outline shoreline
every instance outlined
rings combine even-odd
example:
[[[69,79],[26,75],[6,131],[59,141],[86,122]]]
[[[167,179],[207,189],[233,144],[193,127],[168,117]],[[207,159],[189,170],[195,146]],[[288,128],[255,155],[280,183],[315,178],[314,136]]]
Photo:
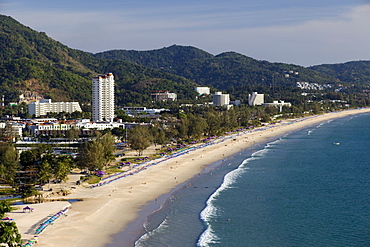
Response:
[[[83,199],[83,201],[75,202],[69,207],[68,217],[59,218],[55,225],[48,227],[38,238],[40,246],[104,246],[110,243],[115,234],[129,229],[135,222],[142,212],[151,202],[155,202],[160,197],[168,197],[172,191],[201,172],[208,166],[255,144],[260,143],[289,132],[332,119],[352,115],[370,112],[369,108],[350,110],[325,114],[301,119],[284,120],[282,124],[277,124],[259,131],[247,131],[243,134],[235,134],[230,136],[225,141],[198,149],[182,155],[172,158],[150,167],[136,174],[93,189],[80,186],[71,194],[62,198],[68,199],[75,198]],[[18,219],[14,216],[23,238],[32,237],[31,228],[27,228],[27,222],[20,227]],[[45,203],[50,212],[57,212],[61,210],[60,205]],[[28,217],[28,225],[34,228],[38,221],[32,221],[32,217]],[[152,213],[152,211],[143,215],[144,217]],[[163,203],[157,202],[159,207]],[[35,206],[35,211],[39,210]],[[24,214],[19,214],[22,218]]]

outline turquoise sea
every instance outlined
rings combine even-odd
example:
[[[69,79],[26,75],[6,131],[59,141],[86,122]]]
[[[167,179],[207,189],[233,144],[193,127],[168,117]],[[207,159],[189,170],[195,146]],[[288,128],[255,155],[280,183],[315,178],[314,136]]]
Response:
[[[247,149],[214,164],[201,174],[181,186],[171,194],[160,208],[146,219],[145,228],[135,232],[136,246],[162,247],[167,246],[175,247],[196,246],[370,246],[370,113],[331,120],[293,132]],[[107,246],[128,246],[123,243],[128,233],[123,232],[114,236],[114,243]]]

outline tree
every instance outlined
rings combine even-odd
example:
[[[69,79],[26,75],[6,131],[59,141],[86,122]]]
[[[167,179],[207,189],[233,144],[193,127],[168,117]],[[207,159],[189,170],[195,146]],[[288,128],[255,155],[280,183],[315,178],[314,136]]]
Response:
[[[24,169],[28,169],[38,164],[41,160],[41,156],[45,153],[49,153],[52,151],[52,147],[49,145],[45,145],[40,145],[36,148],[24,151],[20,154],[20,164],[23,170]]]
[[[23,246],[22,245],[22,241],[21,236],[18,231],[18,229],[15,222],[0,221],[0,243],[5,244],[9,247]],[[0,218],[3,218],[5,214],[6,213],[11,211],[11,207],[9,203],[5,200],[1,201],[0,202]]]
[[[202,136],[207,126],[206,120],[199,115],[188,114],[189,119],[188,136],[191,137],[198,139]]]
[[[82,169],[86,169],[90,171],[100,170],[103,168],[104,164],[104,159],[102,151],[103,149],[102,144],[98,142],[95,140],[91,141],[89,141],[85,142],[80,150],[80,154],[77,160],[77,165]]]
[[[114,127],[111,131],[112,135],[113,135],[120,139],[121,140],[123,140],[125,136],[126,132],[126,129],[117,127]]]
[[[222,117],[222,121],[223,119],[221,126],[222,127],[226,130],[231,130],[237,127],[238,127],[237,115],[235,111],[235,110],[232,109],[224,112],[223,111]]]
[[[190,122],[187,115],[183,114],[184,115],[180,115],[181,122],[180,123],[177,127],[178,135],[178,137],[183,139],[187,137],[189,129]]]
[[[165,139],[170,141],[174,139],[178,136],[178,131],[176,127],[176,125],[172,124],[170,124],[165,130],[164,128],[165,135]]]
[[[162,145],[166,143],[167,139],[165,133],[163,129],[163,127],[153,126],[152,125],[149,129],[153,139],[154,144],[157,145],[157,144]]]
[[[11,211],[11,207],[9,203],[7,202],[9,201],[3,200],[1,201],[0,202],[0,218],[3,218],[5,214],[6,213]]]
[[[122,122],[132,122],[132,117],[128,116],[124,110],[117,110],[116,112],[117,118],[122,120]]]
[[[22,240],[21,236],[18,231],[18,229],[15,222],[9,221],[11,222],[1,221],[0,224],[0,243],[5,244],[9,247],[18,247],[22,246]]]
[[[72,157],[68,155],[61,155],[57,157],[57,160],[56,165],[54,169],[54,177],[59,180],[65,182],[68,180],[68,175],[71,168],[73,167],[74,163]]]
[[[209,111],[211,112],[206,112],[204,113],[204,117],[206,121],[207,125],[206,130],[205,130],[207,135],[211,136],[212,135],[217,135],[220,129],[221,123],[221,119],[219,115],[214,111]]]
[[[53,176],[53,172],[52,167],[48,160],[43,160],[39,168],[38,177],[40,180],[45,182],[46,180],[49,184],[50,182],[50,180]]]
[[[161,128],[158,129],[157,142],[158,144],[163,146],[168,140],[166,137],[165,131]]]
[[[78,138],[79,136],[79,130],[74,128],[71,129],[66,131],[66,138],[71,141],[72,141]]]
[[[17,171],[19,169],[18,160],[18,153],[17,151],[12,144],[6,144],[8,145],[1,146],[0,149],[0,178],[1,178],[8,182],[13,182]]]
[[[110,161],[115,160],[114,151],[115,151],[114,142],[114,136],[110,133],[106,133],[108,134],[105,134],[97,140],[101,145],[103,149],[102,152],[103,158],[105,163],[109,163]]]
[[[131,129],[130,131],[128,139],[128,143],[132,149],[138,151],[138,155],[142,155],[143,151],[144,150],[150,146],[150,141],[152,137],[147,126],[138,125]]]

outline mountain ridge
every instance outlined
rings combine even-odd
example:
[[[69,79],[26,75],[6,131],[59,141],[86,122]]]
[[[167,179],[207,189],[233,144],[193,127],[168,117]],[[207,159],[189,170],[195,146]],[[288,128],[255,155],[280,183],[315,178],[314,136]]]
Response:
[[[123,60],[133,62],[145,66],[158,69],[188,78],[199,84],[226,90],[232,87],[243,87],[243,84],[268,86],[274,84],[294,86],[297,81],[311,81],[317,83],[337,83],[338,79],[331,75],[324,74],[298,65],[279,63],[272,63],[264,60],[260,61],[236,52],[230,51],[221,53],[217,55],[210,54],[195,47],[174,45],[164,48],[148,51],[119,50],[107,51],[93,54],[94,57],[113,60]],[[298,72],[287,79],[287,72],[292,70]],[[191,55],[196,54],[201,54],[201,56],[189,56],[189,50]],[[187,50],[180,52],[175,52],[182,49]],[[168,60],[167,54],[171,54]],[[183,53],[185,56],[181,57]]]
[[[124,61],[112,61],[95,58],[89,53],[70,48],[49,37],[44,33],[35,31],[25,26],[9,16],[0,15],[0,48],[2,52],[0,58],[0,89],[6,96],[7,101],[16,101],[20,90],[30,90],[28,81],[38,82],[38,92],[51,99],[60,101],[77,100],[87,105],[91,100],[91,78],[97,74],[111,72],[115,74],[116,88],[116,99],[117,105],[129,104],[129,100],[135,103],[135,98],[140,98],[140,102],[151,102],[150,91],[155,90],[176,90],[181,93],[180,97],[188,98],[197,95],[192,89],[196,84],[188,79],[157,70]],[[145,88],[132,87],[132,84],[141,83],[142,80],[153,80],[153,83],[147,83]],[[61,76],[46,76],[52,72]]]
[[[135,104],[151,104],[150,93],[154,90],[167,90],[177,93],[180,99],[193,99],[196,95],[193,89],[198,85],[211,87],[220,90],[241,94],[257,90],[273,90],[277,87],[295,89],[297,81],[305,81],[314,83],[325,84],[349,85],[353,83],[362,87],[370,86],[370,61],[354,61],[338,65],[319,65],[306,68],[298,65],[282,63],[273,63],[268,61],[255,59],[236,52],[230,51],[214,55],[195,47],[174,45],[158,49],[145,51],[125,50],[111,50],[94,54],[70,48],[49,37],[43,32],[37,32],[8,16],[0,15],[0,48],[2,52],[0,56],[0,91],[6,95],[7,100],[15,100],[20,90],[27,90],[36,89],[46,97],[56,100],[78,100],[88,106],[91,100],[91,78],[97,74],[111,72],[115,75],[116,85],[116,105]]]

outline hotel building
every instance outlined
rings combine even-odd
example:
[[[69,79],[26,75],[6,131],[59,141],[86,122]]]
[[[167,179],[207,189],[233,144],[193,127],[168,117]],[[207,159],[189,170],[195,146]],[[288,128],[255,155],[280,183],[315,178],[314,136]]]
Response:
[[[34,115],[36,117],[48,115],[46,114],[50,112],[59,113],[64,112],[68,113],[72,113],[76,111],[82,112],[80,111],[82,111],[78,102],[51,102],[51,99],[42,99],[40,100],[35,102],[31,102],[28,106],[29,113],[30,115]]]
[[[109,74],[95,76],[92,80],[92,120],[95,122],[105,121],[112,122],[114,117],[114,77],[112,73],[107,73]]]
[[[264,94],[258,94],[257,92],[253,92],[251,96],[251,94],[248,95],[248,103],[250,106],[263,105],[264,103]]]
[[[222,94],[222,92],[216,92],[213,96],[213,104],[216,106],[228,106],[230,102],[229,95],[230,94]]]

